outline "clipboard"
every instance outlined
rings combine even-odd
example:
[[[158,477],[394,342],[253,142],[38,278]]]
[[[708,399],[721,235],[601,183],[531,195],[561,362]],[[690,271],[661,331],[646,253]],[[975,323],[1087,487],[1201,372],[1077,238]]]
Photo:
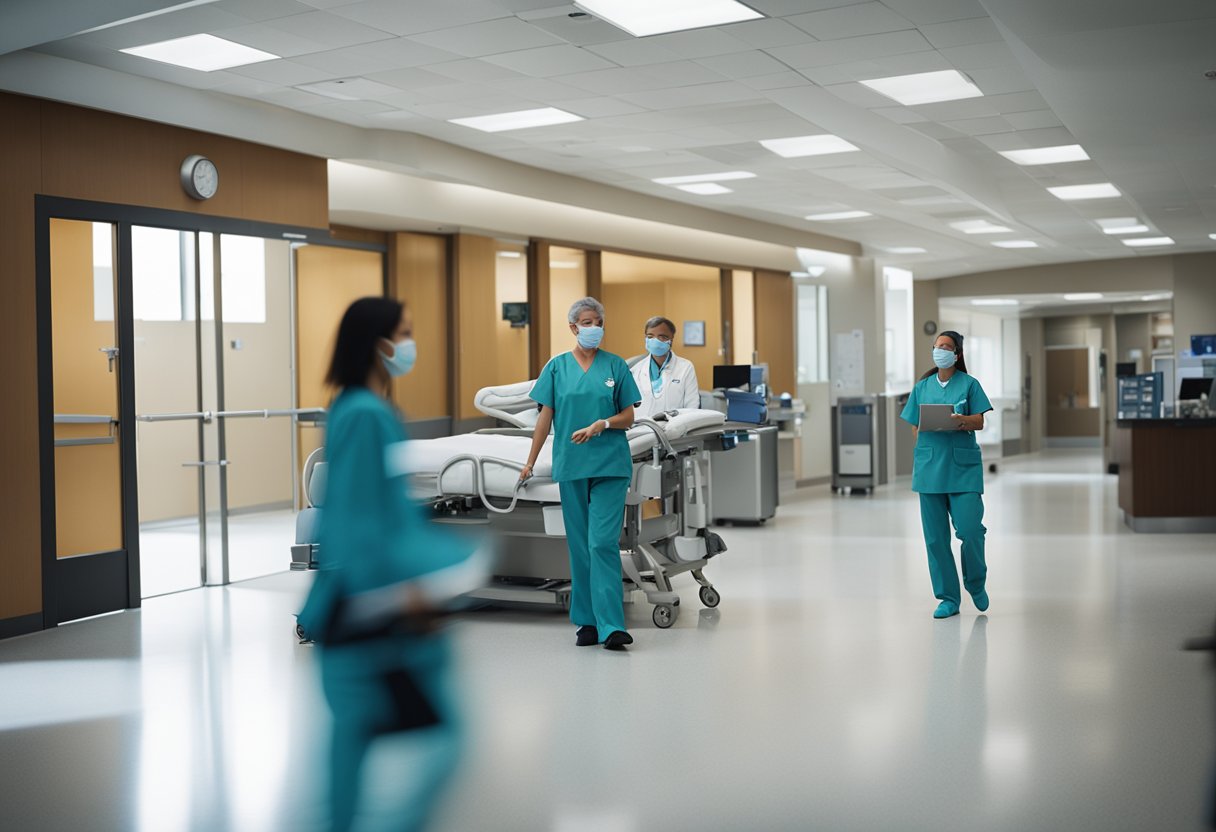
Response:
[[[955,411],[953,405],[945,404],[920,404],[918,429],[922,431],[959,431],[959,422],[951,418]]]

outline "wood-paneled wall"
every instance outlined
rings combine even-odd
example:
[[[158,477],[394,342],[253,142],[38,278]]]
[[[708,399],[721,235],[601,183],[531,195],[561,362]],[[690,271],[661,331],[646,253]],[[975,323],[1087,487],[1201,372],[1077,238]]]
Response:
[[[328,226],[327,164],[325,160],[205,133],[22,96],[0,93],[0,246],[0,351],[7,359],[6,392],[0,434],[0,530],[0,621],[38,613],[42,606],[40,483],[38,434],[37,323],[35,300],[34,197],[38,194],[174,210],[314,228]],[[185,195],[179,183],[181,160],[196,152],[215,160],[220,174],[220,189],[215,198],[200,203]]]
[[[413,317],[415,339],[418,349],[418,361],[412,373],[394,382],[394,398],[408,420],[417,420],[452,416],[449,353],[448,238],[434,235],[407,233],[389,235],[389,294],[407,303]]]
[[[795,326],[796,302],[793,280],[787,273],[756,269],[754,274],[755,344],[759,362],[769,364],[770,392],[774,394],[785,392],[796,393],[796,337]]]

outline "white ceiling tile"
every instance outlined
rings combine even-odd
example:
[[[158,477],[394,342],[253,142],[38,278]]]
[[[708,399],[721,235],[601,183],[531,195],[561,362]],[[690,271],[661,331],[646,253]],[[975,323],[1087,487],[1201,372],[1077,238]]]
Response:
[[[334,77],[332,72],[284,59],[257,63],[233,68],[226,71],[242,76],[280,84],[284,86],[295,86],[328,79]]]
[[[1007,45],[1001,41],[948,48],[940,50],[941,54],[957,68],[963,71],[1009,67],[1021,68],[1017,60]]]
[[[747,0],[747,5],[771,17],[783,17],[811,11],[840,7],[858,3],[867,2],[867,0]]]
[[[1010,113],[1005,115],[1005,119],[1018,130],[1028,130],[1064,126],[1053,112],[1049,110],[1036,111],[1017,113]]]
[[[874,57],[931,50],[931,45],[915,30],[813,43],[798,46],[780,47],[769,50],[770,54],[796,69],[834,65]]]
[[[435,119],[445,121],[450,119],[512,112],[533,107],[533,102],[513,99],[505,96],[484,97],[486,92],[483,88],[482,93],[483,97],[477,98],[472,97],[462,100],[446,99],[430,104],[426,104],[412,108],[413,112]],[[474,138],[462,132],[473,129],[463,127],[455,135],[465,135],[470,139]],[[515,134],[522,131],[510,131]]]
[[[315,102],[317,96],[294,88],[284,88],[277,85],[272,89],[256,94],[257,99],[285,107],[294,108],[311,104]]]
[[[316,7],[294,0],[222,0],[210,4],[211,8],[231,13],[252,21],[261,21],[314,11]]]
[[[372,80],[393,86],[402,90],[411,90],[425,88],[431,88],[458,83],[451,78],[418,67],[411,67],[372,73],[365,76]]]
[[[970,136],[1013,132],[1015,128],[1003,117],[994,117],[954,120],[944,122],[945,126],[964,134]]]
[[[842,100],[861,108],[883,108],[891,106],[892,100],[859,83],[846,83],[826,86],[825,89]]]
[[[550,77],[578,72],[612,68],[614,64],[582,48],[569,45],[558,45],[524,50],[489,56],[483,60],[533,77]]]
[[[565,14],[539,18],[527,18],[530,24],[572,44],[583,46],[618,41],[629,40],[632,36],[620,29],[594,17],[570,18]]]
[[[403,2],[399,0],[362,0],[362,2],[347,3],[332,9],[333,13],[363,24],[402,35],[416,34],[462,26],[507,17],[510,13],[490,0],[461,0],[457,2]]]
[[[552,45],[560,45],[559,39],[516,18],[506,18],[420,34],[412,37],[414,41],[469,57],[482,57],[488,55]]]
[[[488,100],[494,95],[494,90],[483,83],[448,83],[440,86],[411,88],[405,91],[410,94],[420,93],[425,97],[435,101],[460,102]],[[508,112],[510,108],[504,107],[496,112]],[[385,76],[377,75],[379,79]],[[504,95],[504,99],[509,97]]]
[[[390,62],[360,51],[363,46],[358,46],[324,51],[318,51],[295,56],[294,60],[301,64],[330,72],[335,77],[352,76],[356,75],[365,76],[369,74],[386,70],[391,68]]]
[[[697,58],[747,51],[753,48],[750,44],[715,29],[705,29],[589,46],[589,50],[617,64],[628,67],[670,62],[674,60]]]
[[[359,61],[381,61],[384,69],[404,68],[438,63],[454,59],[458,56],[450,52],[421,44],[405,38],[394,38],[348,47],[343,51],[343,55],[348,55]]]
[[[336,48],[389,39],[394,37],[393,33],[362,25],[337,15],[318,11],[269,21],[265,25],[297,37],[309,40],[322,45],[326,48]]]
[[[746,52],[704,58],[697,61],[701,65],[727,78],[735,80],[783,72],[788,69],[785,65],[761,51],[755,50]]]
[[[643,67],[613,69],[571,74],[563,79],[564,82],[597,93],[609,95],[700,84],[722,82],[722,76],[694,62],[682,61]]]
[[[582,89],[566,84],[554,79],[532,78],[525,77],[517,79],[505,79],[488,82],[491,87],[502,90],[511,95],[546,103],[553,100],[582,97],[585,93]]]
[[[754,47],[762,49],[805,43],[808,38],[808,34],[784,21],[776,18],[767,18],[759,20],[747,21],[731,25],[725,29],[733,36],[748,43]]]
[[[616,98],[604,96],[600,97],[554,100],[551,104],[555,107],[591,119],[625,115],[642,112],[643,108]]]
[[[305,54],[328,50],[333,47],[307,38],[288,33],[263,23],[255,23],[231,29],[218,30],[212,33],[218,37],[268,52],[281,57],[294,57]]]
[[[757,90],[768,90],[811,85],[811,81],[806,77],[790,70],[777,73],[741,79],[740,82]]]
[[[978,139],[981,143],[995,151],[1021,149],[1035,147],[1050,147],[1078,143],[1075,137],[1063,127],[1057,128],[1021,130],[1013,135],[1003,135],[985,136]]]
[[[400,88],[368,79],[355,77],[328,80],[304,86],[303,90],[319,94],[334,93],[342,95],[346,95],[359,100],[374,101],[382,100],[387,96],[398,95],[402,92]]]
[[[724,82],[720,83],[688,86],[675,88],[623,94],[619,97],[624,100],[652,110],[666,110],[683,107],[692,107],[752,100],[761,97],[757,91],[735,82]]]
[[[896,107],[876,108],[871,111],[876,114],[881,115],[899,124],[909,124],[929,121],[929,119],[911,108],[910,107]]]
[[[1035,86],[1022,72],[1018,67],[1007,66],[998,68],[968,70],[967,74],[978,87],[987,95],[996,95],[1034,90]]]
[[[920,26],[970,18],[989,17],[979,0],[884,0],[884,3],[898,13]]]
[[[869,2],[788,17],[786,21],[809,33],[819,40],[831,40],[892,32],[915,28],[913,24],[879,2]]]
[[[929,42],[939,49],[977,44],[1002,41],[1002,37],[991,18],[981,17],[923,26],[919,29]]]
[[[985,97],[918,105],[911,108],[933,121],[942,122],[952,120],[998,116],[999,112]]]
[[[1026,112],[1035,110],[1050,109],[1047,103],[1037,91],[1023,92],[986,96],[986,100],[995,107],[998,112],[1004,114],[1009,113]]]
[[[236,28],[251,22],[249,18],[215,8],[209,5],[191,7],[78,36],[70,40],[116,49],[162,41],[222,29]]]
[[[509,78],[520,78],[527,77],[513,70],[479,59],[463,59],[426,65],[425,70],[460,81],[473,83],[494,81]]]
[[[886,56],[822,67],[811,67],[800,70],[802,74],[822,86],[899,75],[953,69],[952,65],[936,51],[922,51],[897,55]]]
[[[940,139],[957,138],[963,135],[957,131],[936,122],[928,122],[921,124],[913,124],[907,125],[907,127],[935,139]]]

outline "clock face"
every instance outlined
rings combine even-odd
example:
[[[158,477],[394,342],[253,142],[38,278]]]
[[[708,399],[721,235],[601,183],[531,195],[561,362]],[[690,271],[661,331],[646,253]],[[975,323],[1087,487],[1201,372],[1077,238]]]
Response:
[[[194,187],[200,197],[206,199],[214,196],[218,189],[218,171],[214,163],[207,159],[200,159],[194,166],[191,176]]]
[[[927,321],[923,327],[924,332],[928,335],[934,335],[937,331],[937,324],[933,321]]]

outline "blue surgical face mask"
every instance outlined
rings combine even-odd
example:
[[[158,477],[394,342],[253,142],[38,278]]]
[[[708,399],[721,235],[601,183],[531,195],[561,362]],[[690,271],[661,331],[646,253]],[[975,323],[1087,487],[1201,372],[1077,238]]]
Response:
[[[669,353],[671,349],[671,342],[655,338],[649,337],[645,339],[645,349],[650,355],[661,358]]]
[[[579,345],[585,349],[594,349],[598,348],[603,339],[604,329],[602,326],[587,326],[578,328],[577,339]]]
[[[933,360],[937,368],[946,369],[954,366],[957,360],[956,353],[952,350],[933,348]]]
[[[391,377],[402,377],[411,371],[416,361],[417,351],[415,341],[410,337],[394,344],[394,353],[390,357],[381,352],[381,358]]]

